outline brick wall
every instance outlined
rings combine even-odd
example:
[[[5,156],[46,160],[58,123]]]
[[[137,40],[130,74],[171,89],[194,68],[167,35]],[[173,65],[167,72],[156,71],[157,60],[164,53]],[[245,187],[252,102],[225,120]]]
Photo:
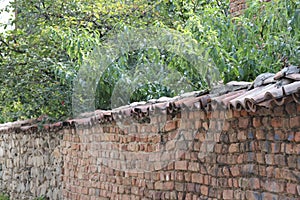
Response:
[[[300,104],[291,102],[281,106],[276,106],[272,109],[259,108],[255,113],[250,112],[224,109],[207,112],[203,110],[194,110],[190,112],[179,111],[176,115],[167,114],[165,123],[161,124],[161,115],[153,115],[150,119],[150,123],[134,123],[119,127],[115,121],[99,124],[97,120],[77,121],[75,126],[65,131],[63,141],[64,156],[63,193],[64,199],[117,199],[258,199],[300,199],[300,186],[299,182],[300,172]],[[176,149],[172,154],[147,157],[147,153],[157,151],[163,145],[168,149]],[[139,152],[134,166],[124,167],[133,160],[134,155],[125,159],[123,152]],[[184,142],[177,138],[175,143],[167,143],[178,136],[179,130],[185,137]],[[151,137],[139,137],[144,133],[151,135]],[[137,170],[145,168],[145,172]],[[115,149],[120,151],[111,151]]]
[[[134,108],[135,113],[123,117],[117,113],[99,112],[96,117],[89,117],[56,124],[39,129],[36,125],[8,125],[1,127],[0,136],[0,192],[8,193],[12,199],[33,199],[40,196],[45,196],[51,199],[72,199],[76,200],[111,199],[246,199],[300,199],[300,193],[300,104],[296,103],[292,97],[285,97],[285,103],[281,106],[275,105],[270,109],[258,107],[256,112],[248,112],[243,109],[235,109],[231,110],[213,106],[207,109],[200,109],[201,105],[190,110],[182,105],[180,109],[171,109],[163,104],[151,111],[151,115],[144,115],[141,110]]]

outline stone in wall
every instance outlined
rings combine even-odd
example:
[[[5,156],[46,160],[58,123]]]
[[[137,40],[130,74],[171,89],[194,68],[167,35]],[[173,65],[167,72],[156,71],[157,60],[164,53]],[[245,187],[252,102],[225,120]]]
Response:
[[[62,137],[61,133],[56,131],[50,132],[45,130],[41,131],[34,127],[23,127],[19,128],[12,125],[5,128],[3,124],[0,131],[0,193],[5,193],[9,195],[11,199],[33,199],[37,197],[44,197],[55,200],[56,199],[61,199],[61,191],[62,157],[60,151],[60,145]]]

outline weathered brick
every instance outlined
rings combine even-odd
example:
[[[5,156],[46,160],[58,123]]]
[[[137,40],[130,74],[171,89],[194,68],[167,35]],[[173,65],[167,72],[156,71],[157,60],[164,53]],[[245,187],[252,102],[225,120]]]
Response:
[[[240,118],[239,121],[239,127],[243,129],[247,128],[249,124],[249,118]]]
[[[188,192],[194,192],[195,190],[195,184],[193,183],[189,183],[185,184],[188,185],[186,187]]]
[[[209,190],[208,186],[202,185],[200,186],[201,194],[202,194],[206,196],[208,195]]]
[[[290,155],[292,156],[287,156],[287,166],[291,168],[297,168],[297,156],[295,155]]]
[[[168,132],[176,129],[177,127],[177,121],[169,121],[165,124],[164,129],[164,131]]]
[[[176,191],[180,191],[181,192],[186,190],[185,186],[186,188],[186,184],[181,182],[175,182],[175,189]]]
[[[236,144],[231,144],[229,147],[229,153],[236,153],[240,151],[239,148],[239,143],[234,143]]]
[[[240,174],[240,170],[239,166],[232,166],[231,168],[230,166],[230,171],[233,177],[241,175]]]
[[[156,190],[160,190],[164,189],[164,185],[163,182],[159,181],[160,182],[155,182],[154,187]]]
[[[234,110],[233,111],[233,117],[238,118],[241,116],[240,113],[240,111]]]
[[[256,130],[255,134],[257,139],[259,140],[263,140],[266,139],[266,131],[262,129],[257,129],[259,130]]]
[[[286,138],[286,133],[284,131],[280,130],[275,130],[274,133],[274,140],[277,141],[285,140]],[[268,138],[271,139],[273,138]]]
[[[263,153],[256,153],[256,159],[259,164],[264,164],[265,162],[265,154]]]
[[[294,138],[295,142],[300,142],[300,131],[299,131],[295,133],[295,137]],[[300,123],[300,122],[299,121],[299,123]]]
[[[257,200],[262,200],[262,195],[260,192],[252,191],[248,191],[250,190],[246,191],[246,199]]]
[[[238,190],[234,190],[234,199],[245,199],[245,191]]]
[[[285,186],[284,182],[280,182],[276,180],[265,180],[267,181],[262,181],[262,187],[266,190],[270,192],[273,192],[280,193],[284,191]]]
[[[281,149],[281,143],[277,143],[279,142],[275,143],[271,143],[271,153],[279,153]]]
[[[297,114],[297,110],[296,105],[295,103],[290,103],[286,105],[285,108],[285,109],[289,116],[295,116]]]
[[[286,192],[290,194],[294,194],[293,195],[297,194],[297,184],[291,183],[287,183],[286,188]]]
[[[262,193],[262,199],[267,199],[278,200],[278,195],[273,194],[271,193],[266,192]]]
[[[254,117],[252,120],[253,127],[257,128],[262,126],[261,118],[259,117]]]
[[[300,126],[300,116],[298,116],[290,118],[290,127],[293,128],[299,128]]]
[[[263,117],[262,119],[262,123],[264,127],[266,127],[270,126],[271,122],[270,124],[270,118],[268,115],[267,117]]]
[[[286,112],[285,111],[284,106],[276,106],[275,108],[274,106],[273,112],[273,116],[284,116]]]
[[[251,189],[260,189],[261,185],[260,187],[260,182],[259,178],[249,178],[249,185]]]
[[[224,190],[223,193],[223,199],[228,199],[232,200],[234,196],[233,193],[234,195],[233,190]]]
[[[173,182],[167,181],[169,182],[164,182],[163,185],[164,190],[173,190],[174,188],[174,182]]]
[[[279,166],[286,166],[287,164],[286,160],[286,156],[284,155],[275,155],[275,164]]]
[[[199,183],[203,183],[204,182],[203,177],[203,175],[199,173],[193,173],[192,176],[192,182]]]
[[[271,126],[275,128],[279,128],[282,127],[283,124],[282,119],[281,117],[273,117],[271,120]]]
[[[191,178],[192,176],[190,172],[185,172],[184,175],[184,177],[187,182],[191,181]]]
[[[195,162],[189,162],[188,165],[188,170],[193,171],[199,171],[200,167],[199,169],[199,163]]]
[[[187,170],[188,166],[188,162],[185,160],[183,161],[176,161],[175,164],[175,169],[178,170]]]
[[[241,130],[237,133],[237,137],[238,141],[244,142],[243,141],[247,140],[247,135],[246,131],[242,130]]]

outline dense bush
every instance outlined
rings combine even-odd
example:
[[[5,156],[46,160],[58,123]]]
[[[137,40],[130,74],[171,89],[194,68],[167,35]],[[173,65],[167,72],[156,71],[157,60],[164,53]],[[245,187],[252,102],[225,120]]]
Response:
[[[109,2],[101,0],[94,1],[86,0],[59,1],[41,0],[35,0],[29,1],[19,0],[11,5],[18,13],[15,22],[17,29],[0,34],[0,122],[36,117],[42,114],[47,114],[50,120],[59,120],[71,116],[73,81],[77,74],[78,70],[84,61],[91,53],[94,46],[98,46],[113,34],[115,29],[126,30],[127,27],[136,27],[159,26],[179,31],[194,38],[209,54],[212,60],[219,69],[223,81],[238,80],[252,81],[258,74],[266,71],[273,72],[288,64],[299,65],[300,43],[300,0],[273,0],[267,3],[259,1],[249,1],[248,8],[242,16],[233,18],[228,14],[229,1],[205,0],[165,0],[157,2],[144,0],[134,1],[119,1]],[[114,87],[121,75],[141,60],[152,56],[156,62],[164,61],[167,65],[178,70],[189,79],[192,87],[196,90],[207,88],[207,85],[187,61],[168,52],[153,52],[146,50],[142,52],[131,52],[120,57],[101,77],[96,91],[96,107],[103,109],[109,109],[111,104],[110,99]],[[140,87],[131,97],[131,101],[137,101],[177,94],[169,88],[160,84],[148,83]]]

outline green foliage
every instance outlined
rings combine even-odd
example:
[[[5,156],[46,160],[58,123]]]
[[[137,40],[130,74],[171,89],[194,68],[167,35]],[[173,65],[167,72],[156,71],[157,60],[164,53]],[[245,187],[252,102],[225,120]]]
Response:
[[[165,27],[176,30],[195,39],[209,54],[212,60],[219,69],[220,74],[224,81],[239,80],[251,81],[259,74],[266,71],[273,72],[288,64],[299,65],[300,41],[300,0],[273,0],[267,3],[263,3],[258,0],[248,2],[248,9],[239,17],[231,18],[228,12],[229,1],[207,0],[172,0],[150,1],[146,0],[130,1],[79,0],[65,1],[35,0],[29,1],[19,0],[14,2],[11,6],[16,9],[18,14],[15,23],[17,29],[0,34],[0,122],[10,121],[36,117],[42,114],[47,114],[52,120],[60,120],[71,116],[73,81],[80,67],[93,50],[93,46],[98,46],[115,33],[111,30],[119,29],[126,30],[126,27],[145,27],[152,26]],[[192,87],[196,90],[207,88],[207,84],[188,61],[169,52],[144,50],[128,53],[119,57],[103,74],[99,82],[96,92],[96,108],[107,109],[111,106],[110,98],[119,79],[135,66],[145,62],[162,63],[170,68],[178,71],[183,75],[187,77]],[[149,82],[139,87],[131,96],[131,101],[137,101],[160,97],[178,95],[175,91],[163,85]]]
[[[0,196],[0,200],[9,200],[9,196],[1,193]]]

